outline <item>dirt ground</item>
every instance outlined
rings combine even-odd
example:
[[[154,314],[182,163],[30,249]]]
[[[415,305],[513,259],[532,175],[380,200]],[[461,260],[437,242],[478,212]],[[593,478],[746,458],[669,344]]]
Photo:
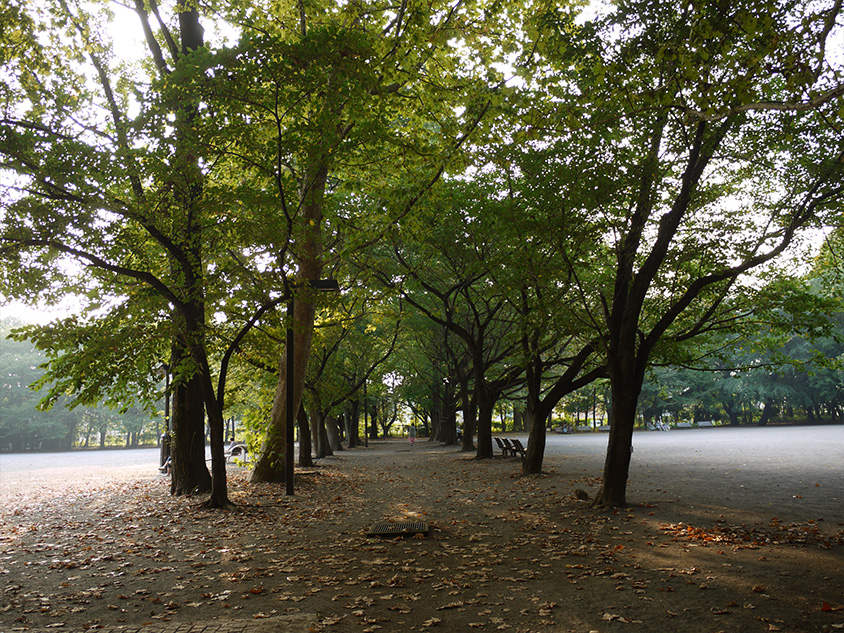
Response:
[[[313,614],[313,631],[338,632],[465,630],[563,632],[667,631],[705,633],[733,631],[834,632],[844,626],[844,524],[817,516],[785,521],[767,512],[746,516],[699,511],[658,491],[635,495],[637,505],[618,511],[596,510],[574,493],[579,489],[593,496],[599,484],[598,471],[576,468],[561,455],[549,455],[543,476],[519,477],[516,458],[477,461],[469,455],[420,440],[411,451],[406,441],[394,440],[340,453],[297,475],[297,495],[288,498],[278,486],[247,484],[245,471],[231,469],[229,494],[239,509],[228,513],[197,510],[200,498],[171,498],[166,476],[129,474],[107,481],[67,482],[8,493],[0,518],[0,632],[47,628],[86,629],[121,624],[257,619],[296,613]],[[419,520],[431,524],[429,538],[370,538],[366,532],[376,521]],[[712,481],[693,477],[683,483],[687,500],[689,481],[708,489]]]

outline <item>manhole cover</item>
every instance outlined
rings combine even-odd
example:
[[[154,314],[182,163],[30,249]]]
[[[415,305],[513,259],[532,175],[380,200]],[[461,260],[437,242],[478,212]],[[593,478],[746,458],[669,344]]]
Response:
[[[424,522],[381,522],[373,525],[367,533],[368,536],[400,536],[421,534],[428,537],[429,531],[429,525]]]

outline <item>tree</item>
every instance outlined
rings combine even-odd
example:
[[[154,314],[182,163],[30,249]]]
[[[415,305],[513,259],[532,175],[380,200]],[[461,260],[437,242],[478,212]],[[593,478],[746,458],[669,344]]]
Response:
[[[525,369],[518,359],[518,324],[510,299],[510,286],[500,282],[492,271],[501,266],[501,254],[496,242],[497,206],[493,192],[487,183],[476,180],[468,183],[448,182],[438,188],[436,198],[419,209],[407,228],[400,225],[395,235],[393,251],[389,255],[396,263],[382,266],[379,276],[386,285],[396,285],[396,274],[404,276],[402,292],[407,302],[450,334],[451,339],[460,345],[459,352],[446,343],[446,350],[454,353],[455,376],[463,391],[464,409],[464,450],[471,450],[474,425],[474,410],[477,406],[478,458],[492,458],[492,421],[495,404],[506,390],[519,384]],[[461,222],[463,229],[455,233],[454,228]],[[472,385],[470,402],[468,386]]]
[[[591,293],[601,282],[587,269],[573,274],[572,262],[582,262],[594,257],[598,242],[594,228],[573,220],[557,198],[557,178],[578,178],[577,174],[561,169],[566,163],[552,146],[547,152],[528,144],[522,147],[498,149],[494,163],[503,175],[499,177],[510,204],[500,206],[496,226],[499,242],[506,244],[524,244],[525,248],[518,251],[503,249],[504,261],[491,270],[496,286],[506,287],[513,312],[517,314],[520,349],[519,363],[525,368],[525,416],[530,433],[525,455],[522,461],[522,475],[541,473],[546,439],[546,421],[559,402],[568,395],[606,375],[606,366],[590,329],[591,314],[583,311],[581,301],[586,287]],[[524,104],[525,94],[513,99],[517,107]]]
[[[464,51],[450,40],[454,29],[460,28],[463,47],[481,42],[480,30],[489,28],[490,14],[480,5],[443,2],[426,6],[402,5],[398,11],[389,3],[324,8],[305,4],[245,37],[239,51],[220,60],[220,73],[231,79],[224,99],[238,107],[223,122],[237,128],[241,144],[235,149],[256,177],[271,182],[276,201],[293,240],[282,254],[291,258],[286,286],[297,291],[294,317],[294,376],[288,378],[282,369],[264,447],[252,475],[253,481],[282,481],[287,390],[292,388],[294,409],[300,409],[314,321],[313,293],[308,291],[309,282],[322,278],[324,266],[323,228],[334,197],[343,187],[360,190],[369,201],[378,199],[378,205],[363,208],[375,217],[347,219],[345,228],[358,234],[346,243],[352,249],[409,211],[434,182],[491,105],[487,87],[500,79],[487,67],[459,70]],[[237,74],[226,74],[236,61]],[[245,11],[242,21],[251,22],[250,12]],[[457,105],[468,106],[458,114]]]
[[[323,457],[343,448],[341,444],[340,419],[343,419],[349,447],[353,446],[359,431],[350,425],[359,423],[357,417],[346,419],[346,407],[360,396],[364,383],[380,382],[385,364],[394,352],[401,330],[401,304],[393,305],[387,300],[361,296],[351,290],[343,299],[340,309],[334,311],[334,322],[322,323],[315,331],[315,344],[306,382],[311,411],[312,439],[317,457]]]
[[[648,372],[639,400],[639,410],[647,423],[668,413],[675,421],[725,419],[731,424],[764,424],[778,417],[779,412],[810,404],[806,409],[811,419],[811,408],[833,410],[837,395],[839,343],[835,339],[840,318],[839,299],[825,296],[815,278],[790,277],[780,272],[768,279],[768,284],[746,290],[731,306],[732,320],[725,329],[713,328],[710,332],[671,349],[671,353],[655,360]]]
[[[593,276],[604,280],[598,293],[582,284],[585,311],[595,317],[594,332],[606,360],[611,387],[611,427],[602,487],[596,505],[625,505],[633,423],[649,359],[729,319],[727,298],[741,291],[738,279],[783,254],[803,229],[839,208],[843,138],[834,125],[842,89],[825,47],[841,8],[835,3],[809,7],[771,3],[733,3],[727,10],[715,3],[691,4],[679,12],[669,3],[622,2],[609,15],[583,27],[585,37],[567,49],[565,40],[551,36],[546,42],[552,57],[567,64],[574,49],[586,52],[577,67],[565,65],[563,74],[538,76],[553,97],[575,107],[559,107],[561,126],[552,132],[567,150],[566,167],[582,174],[578,180],[567,180],[559,195],[578,223],[600,227],[603,236],[597,253],[610,255],[571,267],[575,275],[591,268]]]
[[[80,433],[85,434],[83,445],[87,447],[91,432],[99,433],[101,447],[105,447],[108,433],[121,430],[126,434],[126,446],[137,446],[143,434],[149,432],[151,420],[150,412],[132,404],[145,400],[129,390],[123,392],[123,400],[117,400],[117,389],[107,404],[91,399],[82,404],[79,397],[73,398],[66,395],[67,385],[60,386],[52,383],[53,368],[49,366],[49,357],[20,335],[23,323],[10,319],[0,320],[0,366],[4,367],[0,386],[0,447],[18,451],[30,449],[65,451],[74,448],[78,443]]]
[[[156,4],[151,13],[142,1],[135,4],[151,62],[146,76],[121,68],[98,33],[105,30],[89,9],[60,0],[41,13],[13,2],[13,28],[5,32],[14,53],[3,60],[9,81],[6,95],[9,115],[0,123],[0,150],[6,175],[0,250],[6,263],[5,291],[20,298],[35,289],[88,294],[107,307],[122,303],[128,311],[118,311],[118,321],[137,308],[149,324],[169,319],[169,341],[157,347],[170,347],[164,356],[174,373],[172,490],[175,494],[212,490],[211,505],[226,506],[227,500],[222,441],[222,406],[215,398],[205,346],[205,231],[210,209],[204,191],[197,134],[199,105],[192,87],[205,41],[198,11],[184,5],[175,5],[173,15],[179,27],[172,32]],[[43,337],[52,338],[68,353],[89,353],[102,342],[90,338],[81,346],[76,323],[71,320],[53,326]],[[204,457],[204,405],[211,421],[214,481],[209,477]],[[36,20],[53,20],[58,27],[50,30]],[[35,34],[42,29],[51,35],[41,38]]]
[[[450,344],[453,337],[445,328],[436,324],[417,310],[407,309],[403,319],[406,324],[397,345],[401,353],[392,355],[388,364],[389,372],[400,376],[400,382],[396,390],[403,404],[410,409],[416,421],[432,441],[439,441],[446,445],[458,445],[458,439],[456,418],[457,404],[457,387],[461,383],[460,370],[456,366],[458,359],[453,348],[460,346]]]

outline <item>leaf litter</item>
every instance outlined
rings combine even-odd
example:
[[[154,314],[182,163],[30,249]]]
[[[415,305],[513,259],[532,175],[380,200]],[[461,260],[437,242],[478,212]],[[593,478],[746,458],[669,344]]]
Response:
[[[441,627],[445,630],[592,631],[606,626],[685,631],[721,630],[727,617],[732,628],[778,630],[841,629],[844,625],[840,534],[824,532],[816,522],[782,525],[774,519],[759,525],[733,525],[724,520],[694,526],[661,518],[659,504],[614,511],[595,510],[572,495],[573,488],[595,490],[601,481],[550,472],[542,476],[515,477],[516,462],[505,460],[475,461],[452,449],[431,447],[408,455],[389,443],[366,450],[344,451],[299,479],[296,497],[284,497],[277,485],[250,485],[243,470],[230,472],[230,495],[238,510],[221,513],[197,509],[200,498],[171,498],[167,479],[155,477],[17,496],[0,515],[1,628],[20,630],[68,626],[85,629],[124,624],[269,618],[294,613],[314,613],[314,631],[411,631]],[[430,538],[373,539],[364,534],[374,520],[424,520],[432,526]]]

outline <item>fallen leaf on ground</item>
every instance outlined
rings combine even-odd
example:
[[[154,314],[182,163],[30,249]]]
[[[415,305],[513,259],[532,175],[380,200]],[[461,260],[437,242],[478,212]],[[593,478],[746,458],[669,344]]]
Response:
[[[607,613],[603,613],[602,619],[606,621],[618,621],[630,623],[630,620],[622,616],[615,614]]]

